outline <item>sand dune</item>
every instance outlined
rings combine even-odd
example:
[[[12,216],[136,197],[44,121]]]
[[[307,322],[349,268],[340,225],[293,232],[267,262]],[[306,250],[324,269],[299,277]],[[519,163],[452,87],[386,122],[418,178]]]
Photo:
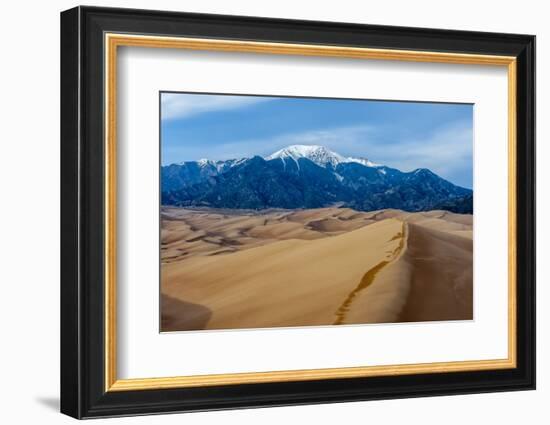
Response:
[[[367,323],[389,323],[398,322],[400,317],[401,312],[407,300],[411,287],[410,283],[411,273],[410,264],[406,259],[408,247],[408,242],[409,226],[405,223],[401,248],[393,257],[391,261],[378,271],[367,288],[357,298],[340,324]]]
[[[378,223],[334,237],[309,241],[303,240],[285,240],[224,256],[205,256],[190,258],[183,264],[167,264],[163,269],[163,293],[175,299],[203,305],[213,312],[206,328],[229,328],[314,325],[332,324],[336,320],[335,313],[349,293],[353,291],[366,271],[385,260],[400,242],[392,238],[401,232],[402,223],[396,220],[385,220]]]
[[[210,209],[196,210],[168,207],[163,207],[162,212],[161,251],[162,263],[168,263],[199,255],[215,255],[221,252],[234,252],[288,239],[312,240],[345,233],[365,226],[374,222],[367,214],[344,208],[327,208],[308,210],[285,211],[277,210],[259,212]]]
[[[464,320],[473,318],[473,294],[472,277],[473,269],[471,240],[462,237],[412,224],[409,227],[408,251],[405,258],[411,264],[411,288],[404,307],[399,316],[399,321],[448,320]]]
[[[308,210],[236,211],[226,210],[162,208],[162,263],[161,278],[163,331],[368,323],[463,319],[472,319],[472,217],[441,211],[411,213],[395,210],[360,212],[345,208],[327,208]]]

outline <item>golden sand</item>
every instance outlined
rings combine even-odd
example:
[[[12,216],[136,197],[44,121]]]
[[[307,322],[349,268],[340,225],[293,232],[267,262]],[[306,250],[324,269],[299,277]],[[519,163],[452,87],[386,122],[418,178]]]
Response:
[[[161,310],[163,331],[187,330],[301,326],[361,323],[465,319],[472,319],[472,217],[441,211],[408,213],[397,210],[386,210],[364,213],[345,208],[326,208],[309,210],[252,212],[224,210],[193,210],[177,208],[162,208],[162,229]]]

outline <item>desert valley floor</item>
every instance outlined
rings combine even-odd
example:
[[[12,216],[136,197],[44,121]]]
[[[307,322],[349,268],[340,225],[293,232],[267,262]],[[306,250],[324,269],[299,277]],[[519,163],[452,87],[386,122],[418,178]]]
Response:
[[[304,210],[275,210],[258,211],[161,207],[161,331],[252,328],[455,320],[473,319],[472,216],[440,211],[409,213],[397,210],[361,212],[345,208],[327,208]]]

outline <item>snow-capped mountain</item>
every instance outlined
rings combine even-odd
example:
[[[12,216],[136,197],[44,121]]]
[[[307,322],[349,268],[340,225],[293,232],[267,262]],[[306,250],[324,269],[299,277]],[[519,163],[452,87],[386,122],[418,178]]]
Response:
[[[247,158],[214,161],[209,159],[204,158],[197,161],[186,161],[161,167],[161,174],[162,188],[163,192],[176,190],[194,185],[208,180],[227,171],[231,168],[247,161]]]
[[[204,159],[165,166],[161,169],[162,203],[170,205],[252,209],[275,208],[316,208],[338,203],[360,210],[374,210],[386,208],[394,208],[410,211],[430,210],[435,208],[471,212],[473,207],[472,191],[452,184],[425,168],[407,172],[374,163],[365,158],[345,157],[322,146],[294,145],[280,150],[268,156],[216,161]]]
[[[197,164],[202,169],[213,167],[217,170],[218,173],[223,172],[232,167],[241,163],[242,162],[247,160],[247,158],[224,160],[215,161],[208,159],[205,158],[197,160]]]
[[[280,159],[284,162],[287,160],[293,160],[297,165],[299,159],[302,158],[308,159],[313,162],[322,167],[332,166],[333,169],[339,164],[354,162],[370,167],[377,167],[381,165],[372,162],[365,158],[345,157],[322,146],[316,145],[293,145],[284,148],[264,158],[267,160]]]

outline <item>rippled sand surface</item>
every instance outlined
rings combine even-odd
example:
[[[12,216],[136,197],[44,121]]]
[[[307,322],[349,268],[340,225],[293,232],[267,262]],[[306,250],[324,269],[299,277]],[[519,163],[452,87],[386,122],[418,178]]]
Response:
[[[439,211],[408,213],[396,210],[360,212],[345,208],[330,208],[288,211],[284,210],[256,211],[170,208],[162,208],[161,255],[161,305],[162,331],[331,325],[440,320],[463,320],[472,318],[472,216]]]

